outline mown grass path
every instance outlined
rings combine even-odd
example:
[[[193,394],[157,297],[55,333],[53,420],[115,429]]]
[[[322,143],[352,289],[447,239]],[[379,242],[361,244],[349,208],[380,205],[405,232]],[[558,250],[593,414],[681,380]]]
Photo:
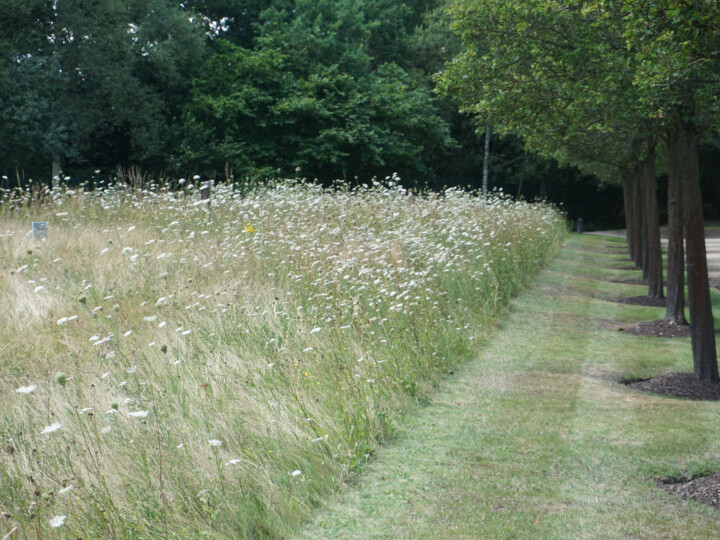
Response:
[[[613,324],[661,318],[665,310],[617,304],[614,300],[644,293],[644,287],[612,282],[639,276],[639,272],[613,269],[626,264],[620,239],[573,235],[557,258],[513,304],[503,324],[480,349],[476,360],[459,368],[427,405],[419,408],[394,439],[347,489],[324,507],[299,537],[309,538],[717,538],[720,533],[720,510],[674,498],[657,487],[656,478],[720,470],[720,403],[693,402],[639,393],[617,382],[620,378],[692,371],[689,340],[636,337],[612,329]]]

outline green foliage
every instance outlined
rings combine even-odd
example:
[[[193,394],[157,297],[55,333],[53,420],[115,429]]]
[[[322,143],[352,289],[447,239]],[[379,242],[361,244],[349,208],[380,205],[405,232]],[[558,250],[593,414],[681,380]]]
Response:
[[[632,159],[629,149],[631,140],[649,129],[639,121],[643,116],[632,83],[631,59],[622,45],[622,30],[617,21],[596,11],[563,1],[543,2],[538,1],[524,2],[519,1],[457,2],[453,9],[453,16],[466,48],[440,77],[440,87],[444,94],[454,98],[469,112],[483,116],[491,115],[498,131],[518,133],[525,139],[531,150],[609,177],[606,166],[620,167]]]
[[[695,2],[668,0],[655,1],[643,0],[629,0],[621,2],[610,0],[599,3],[605,13],[619,13],[624,24],[626,45],[634,51],[637,65],[634,83],[642,92],[649,114],[656,116],[671,113],[706,129],[711,125],[717,126],[720,113],[720,46],[717,23],[720,18],[720,8],[716,2],[710,1]]]
[[[187,176],[197,174],[261,179],[297,175],[326,182],[342,177],[352,182],[399,172],[405,184],[441,188],[446,185],[477,186],[482,168],[484,135],[476,135],[477,121],[492,111],[495,130],[491,146],[491,185],[525,193],[531,183],[548,186],[558,167],[549,157],[610,179],[618,162],[627,159],[627,140],[635,135],[636,114],[627,108],[636,98],[622,89],[632,86],[632,77],[621,68],[629,59],[621,16],[607,17],[603,5],[586,2],[581,9],[562,2],[450,2],[446,0],[277,0],[189,0],[181,4],[163,0],[103,1],[62,0],[54,4],[39,0],[4,0],[0,8],[0,173],[47,176],[52,155],[60,157],[67,172],[135,166]],[[458,55],[439,80],[444,96],[436,97],[432,76]],[[497,136],[521,134],[532,157],[513,140]],[[66,29],[52,42],[53,28]],[[566,174],[580,180],[576,169]],[[593,91],[604,88],[603,98]]]
[[[273,8],[263,12],[261,30],[253,49],[217,42],[217,51],[207,62],[200,77],[196,78],[192,101],[185,108],[186,133],[183,162],[212,175],[229,167],[238,176],[285,176],[298,174],[327,182],[337,178],[384,176],[396,171],[409,181],[420,180],[432,174],[431,166],[434,157],[452,148],[449,127],[440,115],[428,85],[393,62],[378,63],[368,42],[378,41],[379,21],[367,21],[363,3],[298,0],[292,9]],[[389,51],[391,39],[385,35],[384,56],[390,58],[397,56]],[[369,6],[380,14],[385,13],[377,3]]]
[[[54,3],[34,2],[13,13],[10,26],[0,35],[1,77],[7,82],[0,89],[0,119],[0,160],[4,163],[28,169],[49,167],[51,157],[78,163],[88,160],[97,165],[114,165],[129,161],[147,160],[165,153],[171,141],[173,119],[190,87],[190,77],[203,54],[204,38],[200,25],[190,22],[188,13],[169,0],[138,0],[130,3],[117,0],[90,2],[86,0],[62,0]]]

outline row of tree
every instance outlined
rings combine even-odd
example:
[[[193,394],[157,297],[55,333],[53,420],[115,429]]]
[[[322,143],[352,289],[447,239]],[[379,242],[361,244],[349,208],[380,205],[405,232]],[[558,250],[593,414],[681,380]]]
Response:
[[[57,175],[60,169],[74,177],[100,169],[104,174],[135,165],[167,176],[254,177],[301,176],[327,182],[340,178],[361,182],[399,172],[405,184],[436,188],[459,184],[478,187],[484,163],[485,126],[478,135],[473,117],[460,113],[452,100],[435,95],[433,75],[462,49],[460,38],[452,32],[447,0],[185,0],[0,0],[0,169],[0,176],[42,179]],[[597,192],[600,182],[576,169],[559,170],[556,162],[525,151],[517,136],[493,138],[489,156],[491,184],[515,195],[569,201],[568,210],[593,222],[612,221],[619,213],[612,188],[599,193],[607,205],[587,204],[583,195],[587,189]]]
[[[692,343],[695,373],[703,381],[718,383],[718,372],[705,249],[698,161],[699,143],[720,121],[720,5],[716,2],[685,0],[460,0],[454,4],[453,15],[467,49],[447,67],[441,78],[441,91],[457,100],[465,110],[492,120],[499,131],[520,133],[528,145],[536,151],[602,177],[622,179],[629,250],[637,265],[642,267],[651,298],[663,298],[663,278],[656,187],[656,158],[661,151],[667,155],[669,246],[668,250],[667,321],[684,325],[684,259],[687,269]]]

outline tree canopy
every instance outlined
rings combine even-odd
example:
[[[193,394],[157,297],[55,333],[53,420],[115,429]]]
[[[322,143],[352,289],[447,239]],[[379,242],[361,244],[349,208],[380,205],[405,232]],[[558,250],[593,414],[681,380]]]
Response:
[[[248,178],[287,176],[360,182],[398,172],[405,184],[436,189],[457,184],[477,188],[483,167],[486,115],[492,113],[493,134],[489,158],[491,185],[528,197],[565,194],[617,182],[617,165],[633,161],[627,141],[659,122],[660,96],[651,96],[654,82],[678,70],[671,66],[694,65],[683,84],[711,75],[714,58],[712,40],[697,38],[714,6],[706,4],[695,14],[686,2],[668,12],[640,0],[568,3],[559,1],[341,0],[188,0],[180,3],[167,0],[0,0],[0,174],[48,180],[52,164],[75,176],[137,165],[158,175]],[[601,209],[578,198],[568,208],[573,216],[610,224],[619,212],[615,204]],[[666,44],[675,26],[692,45],[672,45],[672,62],[650,44]],[[475,101],[463,98],[458,88],[471,89]],[[630,19],[644,8],[653,17]],[[666,103],[677,85],[667,83]],[[712,100],[698,91],[696,104]],[[499,84],[502,72],[513,76]],[[611,199],[614,187],[603,192]]]

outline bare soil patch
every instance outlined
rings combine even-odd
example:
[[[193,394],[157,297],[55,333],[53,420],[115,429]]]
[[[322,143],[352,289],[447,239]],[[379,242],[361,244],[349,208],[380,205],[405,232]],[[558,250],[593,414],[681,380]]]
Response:
[[[627,385],[645,392],[699,401],[715,401],[720,400],[720,384],[712,384],[701,381],[691,373],[673,373],[662,376],[648,379],[625,381]]]
[[[676,480],[678,479],[661,480],[660,485],[664,490],[685,500],[694,500],[714,507],[720,509],[720,473],[715,473],[710,475],[696,478],[690,480],[686,479]]]
[[[643,296],[637,296],[625,298],[618,300],[619,303],[641,306],[650,307],[666,307],[666,298],[656,298],[645,295]]]
[[[614,328],[618,331],[640,336],[650,336],[667,338],[690,337],[690,326],[673,324],[661,319],[661,320],[648,321],[637,324],[623,325],[618,325]]]

